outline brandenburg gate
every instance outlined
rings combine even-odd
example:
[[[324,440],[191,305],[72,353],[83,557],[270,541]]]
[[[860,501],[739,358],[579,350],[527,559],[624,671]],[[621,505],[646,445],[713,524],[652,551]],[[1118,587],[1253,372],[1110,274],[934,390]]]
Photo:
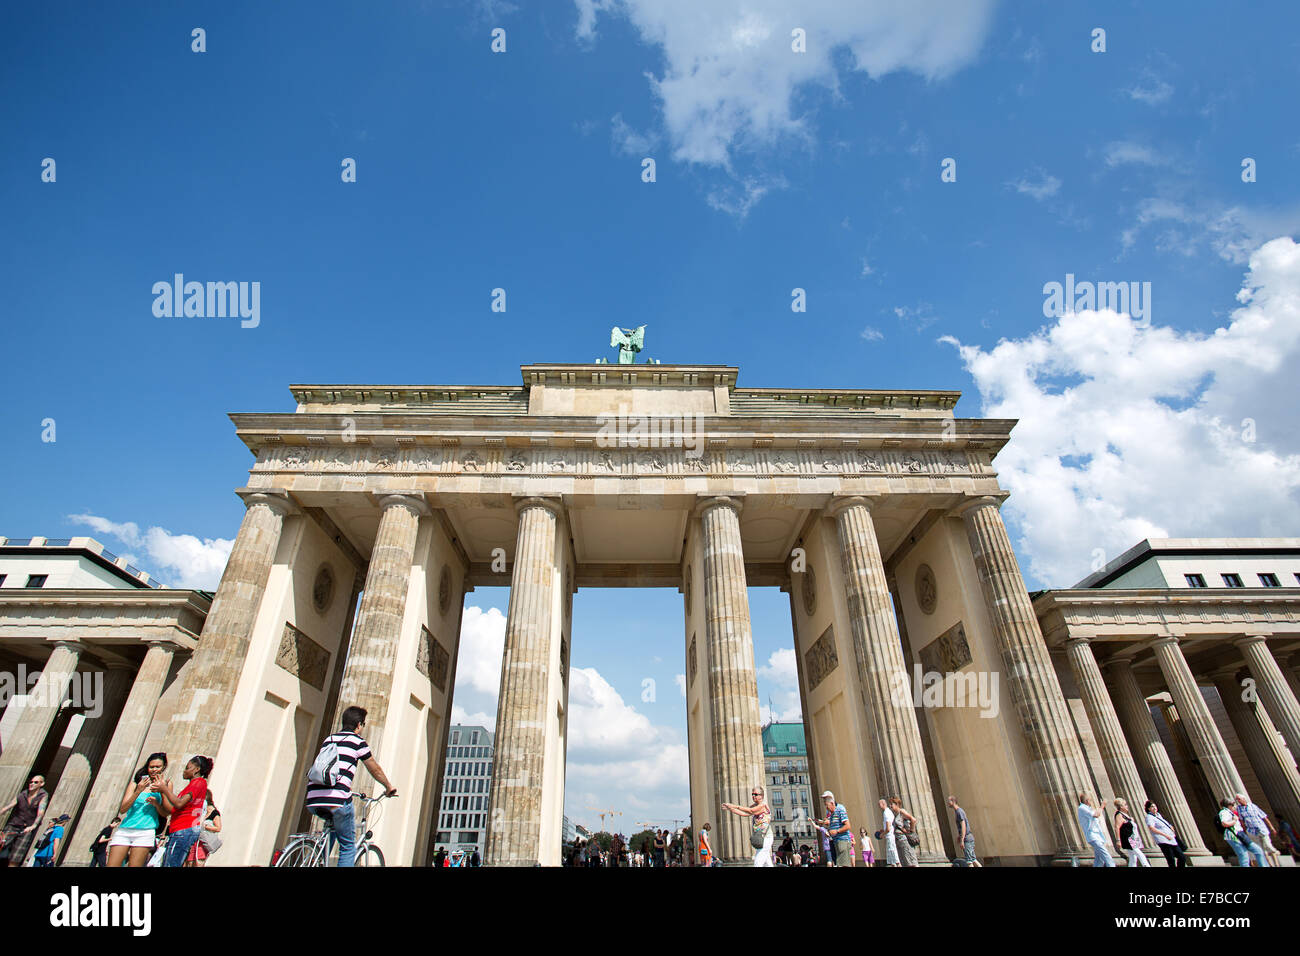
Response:
[[[196,650],[186,666],[163,748],[176,759],[197,752],[216,757],[212,784],[229,831],[215,865],[262,864],[301,823],[306,772],[321,740],[349,704],[368,708],[367,739],[402,796],[388,804],[374,834],[391,864],[424,864],[435,836],[464,595],[478,586],[510,586],[489,808],[488,865],[560,863],[567,730],[573,594],[582,587],[672,587],[681,593],[692,825],[710,821],[721,859],[744,862],[751,856],[746,822],[719,810],[722,802],[742,804],[765,776],[747,586],[775,586],[788,591],[814,794],[832,788],[856,825],[877,825],[876,798],[897,793],[919,819],[923,860],[944,857],[937,819],[945,791],[978,795],[987,821],[980,838],[1008,862],[1090,857],[1075,821],[1075,792],[1092,789],[1084,755],[999,512],[1004,496],[993,463],[1014,422],[954,418],[954,391],[741,387],[736,367],[705,364],[526,364],[519,384],[497,386],[296,385],[294,414],[232,414],[238,435],[253,455],[242,524]],[[992,708],[923,712],[907,680],[919,659],[1001,675]]]

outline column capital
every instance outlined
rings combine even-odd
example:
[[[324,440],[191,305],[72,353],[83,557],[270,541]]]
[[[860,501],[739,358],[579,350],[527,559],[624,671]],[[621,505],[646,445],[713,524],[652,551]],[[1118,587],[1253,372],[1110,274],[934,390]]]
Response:
[[[957,505],[950,509],[949,514],[956,517],[965,517],[981,508],[990,507],[998,509],[1010,494],[1006,492],[993,495],[969,496]]]
[[[1266,636],[1255,634],[1253,635],[1242,635],[1232,638],[1231,642],[1234,646],[1241,647],[1247,647],[1258,646],[1262,644],[1266,644]]]
[[[299,509],[288,493],[282,489],[272,488],[256,488],[244,487],[236,490],[236,494],[243,500],[246,508],[250,508],[254,505],[259,504],[265,505],[282,518],[298,513]]]
[[[861,506],[872,512],[881,499],[876,495],[833,495],[824,510],[825,515],[830,518],[835,518],[850,507]]]
[[[1117,671],[1127,670],[1131,671],[1133,662],[1131,658],[1120,656],[1112,656],[1100,664],[1103,671],[1110,669]]]
[[[1089,646],[1092,642],[1093,638],[1089,636],[1072,635],[1066,638],[1062,645],[1068,648],[1074,646]]]
[[[564,517],[564,508],[562,498],[558,495],[532,495],[520,494],[515,496],[514,507],[517,515],[521,515],[527,509],[538,507],[544,508],[559,518]]]
[[[697,498],[697,502],[692,513],[692,517],[700,517],[707,511],[716,506],[725,506],[731,509],[738,518],[743,508],[743,495],[733,494],[699,494]]]
[[[383,512],[393,507],[406,507],[418,516],[427,517],[431,515],[432,511],[426,502],[424,493],[417,490],[405,490],[376,493],[372,495]]]
[[[1165,635],[1156,638],[1150,641],[1149,646],[1153,648],[1171,645],[1176,648],[1180,648],[1180,637],[1175,635]]]
[[[63,649],[79,654],[85,653],[88,650],[87,645],[79,641],[71,639],[56,639],[51,642],[54,649]]]

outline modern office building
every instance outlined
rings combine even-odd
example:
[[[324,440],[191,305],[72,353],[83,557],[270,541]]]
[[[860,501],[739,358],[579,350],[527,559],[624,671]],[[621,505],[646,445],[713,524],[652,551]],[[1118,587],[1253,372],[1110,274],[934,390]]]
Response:
[[[146,573],[137,569],[90,537],[60,538],[31,537],[27,538],[0,538],[0,588],[63,589],[111,589],[156,588],[160,585]]]
[[[434,850],[463,850],[467,853],[477,850],[482,858],[485,849],[488,820],[488,800],[493,764],[493,734],[482,726],[454,725],[450,728],[442,794]]]

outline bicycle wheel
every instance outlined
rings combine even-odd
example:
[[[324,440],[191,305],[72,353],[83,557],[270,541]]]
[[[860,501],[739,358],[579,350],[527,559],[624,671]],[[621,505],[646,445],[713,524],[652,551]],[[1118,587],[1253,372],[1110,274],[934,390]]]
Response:
[[[285,867],[290,868],[307,866],[314,854],[315,846],[314,841],[303,839],[292,843],[286,848],[276,863],[277,868]]]
[[[385,862],[382,852],[377,846],[368,846],[363,850],[358,852],[354,865],[358,867],[385,867]]]

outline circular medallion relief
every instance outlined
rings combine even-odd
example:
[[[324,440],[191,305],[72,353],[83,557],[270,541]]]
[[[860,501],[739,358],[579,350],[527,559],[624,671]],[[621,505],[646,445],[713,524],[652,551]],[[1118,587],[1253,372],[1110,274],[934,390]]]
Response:
[[[805,613],[810,617],[814,614],[816,603],[816,580],[813,566],[808,564],[805,571],[802,592]]]
[[[449,608],[451,599],[451,574],[449,566],[444,564],[441,571],[438,592],[438,596],[440,613],[446,614]]]
[[[317,612],[323,615],[329,608],[333,598],[334,590],[334,578],[330,565],[326,564],[320,567],[316,574],[312,588],[312,596],[313,604]]]
[[[915,581],[916,597],[918,604],[923,612],[927,614],[933,614],[937,604],[937,588],[933,571],[927,564],[921,564],[917,570]]]

